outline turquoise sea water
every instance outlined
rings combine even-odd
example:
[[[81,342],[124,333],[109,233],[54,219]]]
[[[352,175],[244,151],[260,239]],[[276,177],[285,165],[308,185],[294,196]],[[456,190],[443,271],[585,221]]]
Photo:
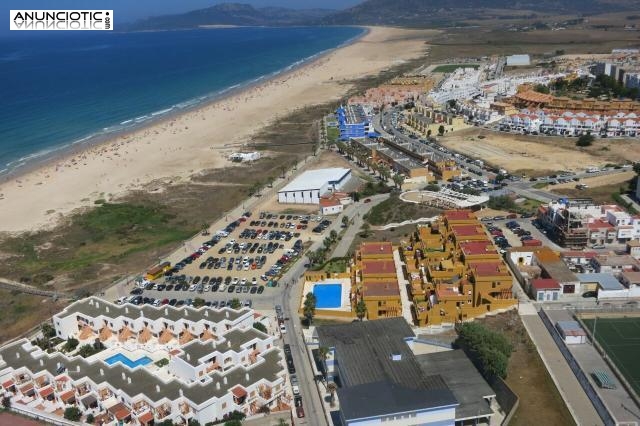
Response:
[[[141,33],[88,33],[64,35],[32,35],[25,37],[13,36],[0,39],[0,173],[10,171],[33,160],[44,157],[64,147],[85,143],[95,137],[129,129],[223,95],[230,90],[241,87],[297,65],[325,51],[336,47],[361,34],[363,29],[351,27],[298,27],[294,28],[236,28]]]

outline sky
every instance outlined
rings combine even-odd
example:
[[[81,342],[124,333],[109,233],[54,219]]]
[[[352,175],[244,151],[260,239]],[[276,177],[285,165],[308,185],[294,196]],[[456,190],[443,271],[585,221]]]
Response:
[[[224,1],[220,0],[3,0],[2,3],[6,11],[4,16],[8,15],[8,11],[14,9],[20,10],[39,9],[110,9],[114,10],[114,23],[120,22],[128,22],[151,16],[179,13],[211,6],[218,3],[228,2],[247,3],[257,7],[274,6],[302,9],[317,8],[343,9],[355,5],[363,0],[228,0]]]

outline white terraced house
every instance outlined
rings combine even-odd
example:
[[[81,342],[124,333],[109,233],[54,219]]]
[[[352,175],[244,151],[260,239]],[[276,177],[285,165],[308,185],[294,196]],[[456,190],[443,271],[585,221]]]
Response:
[[[626,136],[633,137],[640,136],[640,119],[637,113],[631,113],[620,112],[605,114],[567,111],[561,112],[555,111],[522,109],[518,114],[507,115],[500,122],[501,128],[525,132],[537,132],[550,134],[575,136],[590,133],[596,135],[604,135],[612,137],[619,136]]]
[[[235,410],[250,416],[258,414],[267,407],[272,411],[290,409],[291,395],[285,394],[284,371],[280,349],[275,346],[274,337],[253,328],[255,313],[250,309],[173,308],[125,305],[119,306],[94,297],[75,302],[53,318],[53,326],[60,339],[75,338],[80,342],[78,348],[86,344],[106,348],[86,358],[72,352],[68,354],[58,351],[47,353],[27,340],[23,339],[0,348],[0,382],[5,393],[11,396],[13,408],[47,417],[52,421],[60,417],[67,407],[74,406],[80,409],[85,419],[90,413],[101,425],[149,425],[167,420],[186,425],[192,418],[202,424],[223,419]]]

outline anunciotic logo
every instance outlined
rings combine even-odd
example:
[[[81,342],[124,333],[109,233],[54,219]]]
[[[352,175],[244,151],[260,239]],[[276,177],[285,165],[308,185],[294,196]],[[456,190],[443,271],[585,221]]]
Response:
[[[10,10],[10,30],[112,30],[113,26],[113,10]]]

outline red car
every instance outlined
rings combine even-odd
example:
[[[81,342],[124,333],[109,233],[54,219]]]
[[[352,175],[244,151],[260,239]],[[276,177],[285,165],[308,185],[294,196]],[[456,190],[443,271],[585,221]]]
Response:
[[[302,406],[298,406],[296,409],[296,414],[298,418],[304,418],[305,416],[304,410]]]

